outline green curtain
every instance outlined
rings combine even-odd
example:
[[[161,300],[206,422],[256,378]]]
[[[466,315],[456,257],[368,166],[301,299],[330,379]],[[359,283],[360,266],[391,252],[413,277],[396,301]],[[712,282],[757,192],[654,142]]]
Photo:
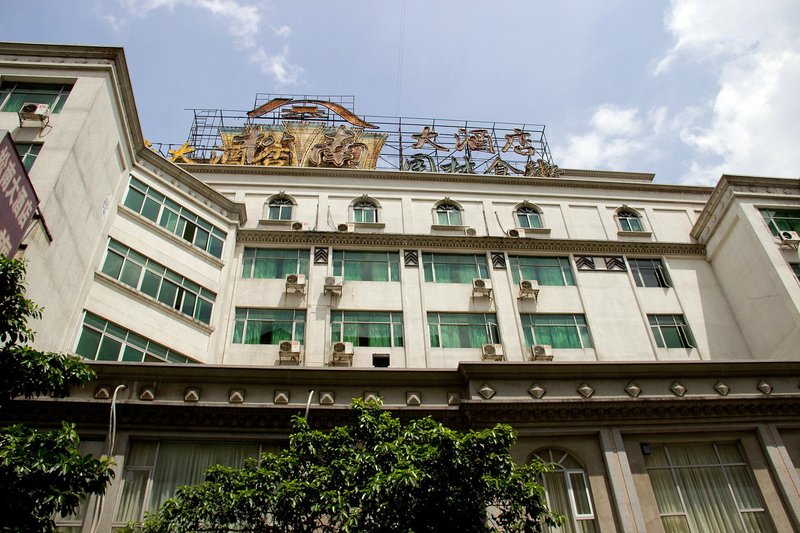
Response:
[[[570,265],[568,258],[554,257],[536,257],[512,256],[510,259],[514,281],[518,284],[521,279],[537,280],[540,285],[549,286],[557,286],[574,285],[574,281]]]
[[[523,315],[522,320],[526,327],[525,335],[527,341],[532,345],[550,345],[554,348],[588,348],[592,347],[584,317],[579,315]]]
[[[331,312],[331,342],[341,341],[352,342],[354,346],[381,347],[387,347],[396,346],[402,346],[402,330],[400,329],[398,338],[398,328],[402,321],[401,313],[377,312]],[[395,332],[394,339],[392,333],[393,327]]]
[[[437,332],[431,331],[431,346],[436,348],[438,340],[438,347],[445,348],[478,348],[492,340],[498,342],[496,320],[493,315],[473,313],[430,313],[429,318],[429,324],[437,326]],[[490,339],[490,329],[494,338]]]
[[[485,256],[479,255],[435,254],[423,254],[425,277],[427,282],[446,283],[471,283],[474,278],[488,278],[488,268]]]
[[[368,252],[334,251],[333,257],[334,275],[341,275],[345,280],[354,281],[399,281],[399,255],[395,252]]]

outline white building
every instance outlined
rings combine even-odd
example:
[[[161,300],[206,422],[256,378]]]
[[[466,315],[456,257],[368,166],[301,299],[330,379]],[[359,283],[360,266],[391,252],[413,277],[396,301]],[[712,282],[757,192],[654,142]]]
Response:
[[[537,455],[560,466],[546,480],[550,506],[570,517],[563,531],[786,531],[800,529],[800,259],[800,185],[797,180],[723,175],[715,189],[654,183],[653,175],[552,168],[543,134],[526,137],[511,128],[487,139],[475,130],[456,131],[455,142],[435,138],[435,123],[393,143],[340,102],[270,101],[251,113],[250,128],[223,126],[204,115],[194,121],[194,142],[215,134],[223,149],[213,154],[196,143],[164,157],[143,140],[122,49],[5,43],[0,46],[0,129],[8,129],[27,160],[41,211],[20,252],[28,261],[29,297],[46,307],[35,344],[42,349],[73,352],[94,360],[99,379],[63,400],[19,401],[4,418],[50,425],[65,417],[77,422],[88,451],[105,452],[109,401],[117,387],[117,478],[102,502],[89,502],[82,515],[62,522],[77,531],[108,530],[158,505],[179,483],[199,480],[205,465],[232,463],[285,442],[290,416],[303,410],[313,389],[311,424],[322,428],[342,422],[352,397],[378,396],[403,418],[430,414],[459,429],[510,422],[520,434],[513,453],[521,463]],[[49,104],[41,121],[21,123],[17,111],[26,102]],[[378,157],[394,145],[406,151],[391,156],[406,163],[404,170],[386,168]],[[530,146],[539,151],[525,172],[512,158],[530,155]],[[465,168],[464,152],[474,156],[475,169]]]

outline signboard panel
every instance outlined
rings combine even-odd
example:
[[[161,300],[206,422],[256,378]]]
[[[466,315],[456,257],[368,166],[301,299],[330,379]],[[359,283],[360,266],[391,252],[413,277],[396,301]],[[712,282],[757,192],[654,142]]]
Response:
[[[39,201],[35,191],[8,131],[0,130],[0,253],[8,257],[13,257],[22,241],[26,230],[38,205]]]

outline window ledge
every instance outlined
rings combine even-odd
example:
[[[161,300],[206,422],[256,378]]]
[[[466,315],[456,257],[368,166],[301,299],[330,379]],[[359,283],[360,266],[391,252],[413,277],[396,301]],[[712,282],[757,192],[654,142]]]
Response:
[[[220,269],[226,265],[223,261],[209,253],[198,248],[192,244],[163,228],[159,225],[146,218],[122,204],[117,205],[118,213],[124,216],[148,229],[154,230],[172,242],[181,246],[207,262],[213,266]]]
[[[450,225],[432,224],[431,227],[432,230],[440,230],[458,232],[464,232],[470,226],[462,225]]]
[[[385,223],[379,222],[353,222],[356,228],[384,229],[385,227]]]
[[[532,228],[515,228],[519,231],[523,231],[527,236],[528,234],[535,235],[549,235],[551,232],[551,228]]]
[[[289,227],[296,221],[292,220],[263,219],[259,219],[258,224],[264,226],[269,226],[282,227],[284,226]]]
[[[618,236],[637,237],[648,237],[652,236],[652,231],[632,231],[618,230]]]
[[[186,315],[130,286],[123,283],[100,271],[95,271],[95,279],[100,282],[122,291],[153,308],[167,313],[198,329],[207,334],[214,333],[214,328],[200,321]]]

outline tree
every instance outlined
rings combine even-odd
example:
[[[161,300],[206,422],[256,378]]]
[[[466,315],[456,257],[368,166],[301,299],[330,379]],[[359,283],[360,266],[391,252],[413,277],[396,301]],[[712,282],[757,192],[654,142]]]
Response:
[[[155,514],[150,514],[138,528],[147,533],[250,531],[266,532],[301,531],[418,532],[459,531],[541,531],[544,524],[554,525],[559,522],[546,509],[543,489],[537,481],[546,468],[541,462],[520,466],[511,459],[508,451],[516,437],[510,426],[497,424],[494,428],[464,433],[447,428],[427,416],[404,425],[375,402],[353,401],[350,424],[327,432],[312,430],[305,419],[296,415],[288,448],[276,454],[263,453],[260,464],[250,459],[243,468],[212,467],[201,485],[181,487]]]
[[[91,494],[102,494],[113,475],[110,460],[81,456],[78,450],[79,440],[74,425],[63,422],[60,429],[47,432],[33,429],[20,424],[0,429],[0,513],[3,531],[55,531],[54,513],[70,514],[76,510],[81,500]],[[34,338],[27,320],[40,318],[42,309],[25,297],[24,277],[25,267],[23,262],[0,257],[0,416],[8,408],[11,401],[20,396],[28,399],[45,394],[60,397],[68,396],[70,387],[94,378],[94,372],[77,357],[63,354],[42,352],[25,345]]]

